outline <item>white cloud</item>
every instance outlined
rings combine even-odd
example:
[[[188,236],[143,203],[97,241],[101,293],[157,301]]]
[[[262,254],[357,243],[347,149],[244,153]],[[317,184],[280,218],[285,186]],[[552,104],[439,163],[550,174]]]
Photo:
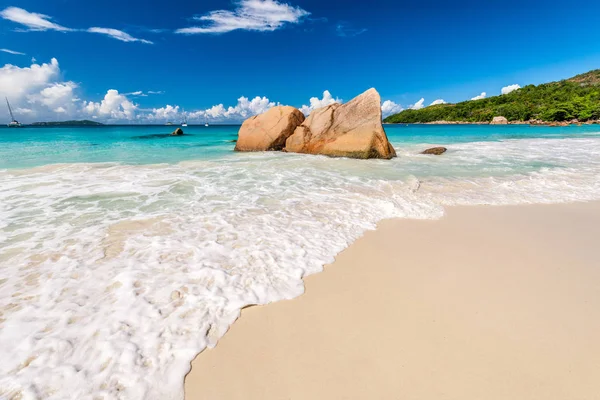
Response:
[[[223,104],[219,104],[212,107],[199,114],[198,116],[202,116],[202,115],[208,118],[214,119],[218,119],[218,118],[223,116],[226,112],[226,110]],[[194,116],[194,114],[191,115]]]
[[[435,105],[446,104],[446,101],[442,99],[436,99],[438,100],[434,100],[430,105]]]
[[[170,105],[166,105],[165,107],[160,108],[156,108],[152,110],[152,114],[145,117],[151,120],[155,120],[153,119],[169,121],[176,120],[179,116],[179,106],[174,107]]]
[[[115,120],[133,120],[138,107],[133,103],[123,94],[119,94],[118,90],[109,89],[101,102],[84,102],[83,107],[83,111],[90,115]]]
[[[424,98],[421,98],[419,101],[409,107],[410,109],[417,110],[422,109],[424,106]]]
[[[202,119],[207,118],[212,120],[221,122],[226,121],[237,122],[242,121],[247,118],[264,112],[277,104],[271,101],[266,97],[257,96],[251,100],[243,96],[238,99],[237,105],[225,108],[224,104],[219,104],[205,110],[200,110],[189,114],[190,119]]]
[[[15,7],[9,7],[0,12],[0,16],[4,19],[26,26],[30,31],[40,31],[53,30],[66,32],[72,30],[51,21],[52,17],[42,14],[29,12],[21,8]]]
[[[74,90],[78,86],[73,82],[66,82],[62,83],[54,83],[50,86],[43,89],[34,99],[37,98],[39,102],[47,106],[53,106],[58,103],[62,103],[66,100],[73,102],[78,100],[74,95]],[[30,95],[30,99],[32,98]]]
[[[43,106],[56,112],[74,114],[77,112],[77,106],[76,104],[79,100],[75,94],[75,90],[78,86],[74,82],[68,81],[70,82],[56,82],[36,93],[28,95],[28,102],[33,105],[37,104]]]
[[[482,92],[481,94],[472,98],[471,100],[480,100],[486,98],[487,95],[486,92]]]
[[[0,52],[3,52],[15,55],[27,55],[24,53],[8,49],[2,48],[0,48]]]
[[[33,112],[33,110],[28,108],[18,107],[20,108],[17,108],[13,111],[19,115],[28,114],[32,114]]]
[[[132,36],[127,33],[120,30],[109,28],[94,27],[87,29],[87,32],[93,33],[97,33],[106,35],[120,41],[127,42],[139,42],[147,44],[154,44],[151,41],[143,39],[136,38]]]
[[[38,64],[34,63],[28,67],[20,67],[8,64],[0,69],[0,97],[8,96],[17,118],[24,117],[28,119],[47,120],[55,117],[56,112],[75,116],[79,114],[78,98],[75,92],[78,86],[74,81],[60,81],[61,72],[58,61],[53,58],[50,63]]]
[[[61,72],[57,59],[52,59],[49,63],[39,64],[34,63],[27,67],[20,67],[8,64],[0,69],[0,96],[8,96],[18,119],[26,118],[27,122],[52,120],[57,118],[58,113],[62,119],[96,119],[103,122],[113,123],[131,121],[150,123],[178,122],[184,115],[179,105],[169,104],[161,107],[143,109],[132,100],[133,96],[142,96],[146,94],[160,94],[165,92],[159,91],[135,91],[128,93],[121,93],[115,89],[111,89],[98,101],[79,98],[79,85],[72,81],[61,80]],[[197,110],[186,114],[190,121],[196,120],[202,122],[206,119],[212,122],[240,122],[250,117],[264,112],[278,104],[266,97],[257,96],[253,98],[243,96],[238,99],[236,104],[229,106],[218,104],[206,109]],[[309,104],[301,107],[302,111],[307,114],[317,108],[343,101],[325,90],[321,98],[315,97],[310,99]],[[390,100],[382,102],[382,114],[387,115],[402,111],[402,107]],[[413,107],[423,106],[423,99]]]
[[[54,57],[50,63],[46,63],[39,65],[34,63],[29,67],[19,67],[11,64],[7,64],[0,69],[0,95],[6,96],[16,104],[21,99],[48,85],[58,77],[60,72],[58,61]]]
[[[158,94],[162,94],[165,92],[159,91],[152,91],[150,90],[146,92],[139,90],[137,91],[136,91],[128,93],[124,93],[124,95],[128,96],[143,97],[147,97],[150,95]]]
[[[512,84],[514,85],[509,85],[501,89],[501,93],[502,95],[510,93],[521,88],[520,85],[516,84]]]
[[[338,98],[334,98],[328,90],[323,91],[323,98],[321,99],[314,97],[310,98],[309,103],[311,105],[303,105],[300,109],[305,115],[309,115],[314,109],[320,108],[335,103],[342,103],[342,100]]]
[[[220,10],[212,11],[205,15],[193,18],[203,23],[201,26],[197,26],[179,29],[175,33],[188,34],[217,33],[224,33],[236,30],[265,31],[273,31],[282,27],[287,23],[299,23],[303,17],[310,15],[310,13],[298,7],[272,0],[242,0],[237,3],[237,7],[234,11],[226,10]]]
[[[404,109],[401,105],[394,102],[390,100],[387,100],[382,103],[382,114],[384,118],[390,115],[395,114],[400,112]]]

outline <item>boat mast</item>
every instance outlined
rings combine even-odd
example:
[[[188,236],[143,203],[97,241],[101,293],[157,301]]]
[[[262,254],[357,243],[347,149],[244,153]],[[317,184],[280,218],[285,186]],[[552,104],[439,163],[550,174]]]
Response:
[[[7,104],[9,112],[11,117],[11,121],[15,121],[14,115],[13,115],[11,107],[7,98],[8,97],[5,97]]]

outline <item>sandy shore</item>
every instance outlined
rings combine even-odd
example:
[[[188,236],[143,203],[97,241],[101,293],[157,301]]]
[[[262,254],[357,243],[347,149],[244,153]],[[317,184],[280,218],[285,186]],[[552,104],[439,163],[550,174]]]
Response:
[[[450,208],[446,216],[438,221],[392,220],[381,223],[377,231],[369,232],[339,256],[323,273],[306,278],[306,294],[294,300],[246,309],[216,348],[199,354],[186,381],[187,400],[268,399],[387,399],[476,400],[512,399],[567,400],[600,398],[600,219],[600,202],[562,205]]]

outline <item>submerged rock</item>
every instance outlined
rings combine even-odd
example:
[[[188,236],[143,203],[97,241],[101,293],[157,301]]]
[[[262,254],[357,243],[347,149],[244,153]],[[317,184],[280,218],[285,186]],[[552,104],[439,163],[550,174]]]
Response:
[[[422,152],[421,154],[434,155],[440,155],[446,152],[447,150],[447,148],[443,147],[433,147],[435,148],[430,148]]]
[[[179,135],[183,135],[184,133],[182,129],[180,128],[178,128],[173,132],[170,134],[175,136]]]
[[[344,105],[336,103],[314,110],[286,141],[285,150],[289,152],[316,154],[364,159],[373,158],[390,159],[396,156],[395,150],[389,142],[382,125],[381,100],[378,92],[374,89],[370,89]]]
[[[294,131],[305,119],[304,114],[299,110],[293,107],[287,106],[277,106],[270,109],[264,113],[247,119],[242,125],[238,133],[238,137],[235,148],[236,151],[256,151],[279,150],[283,149],[288,138]]]
[[[508,119],[502,116],[497,116],[493,118],[493,119],[490,123],[490,124],[497,125],[504,125],[508,124]]]

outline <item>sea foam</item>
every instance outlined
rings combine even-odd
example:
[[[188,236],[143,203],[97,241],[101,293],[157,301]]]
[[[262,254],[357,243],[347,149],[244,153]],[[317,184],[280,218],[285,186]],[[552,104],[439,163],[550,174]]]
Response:
[[[446,205],[544,203],[600,199],[600,138],[574,139],[532,139],[456,144],[442,157],[418,155],[419,146],[399,148],[399,158],[390,161],[376,160],[362,161],[276,153],[238,154],[211,161],[190,161],[172,165],[66,164],[0,172],[0,396],[30,399],[183,399],[183,379],[195,354],[217,343],[245,306],[293,298],[303,293],[303,277],[320,271],[338,253],[384,218],[440,218]]]

